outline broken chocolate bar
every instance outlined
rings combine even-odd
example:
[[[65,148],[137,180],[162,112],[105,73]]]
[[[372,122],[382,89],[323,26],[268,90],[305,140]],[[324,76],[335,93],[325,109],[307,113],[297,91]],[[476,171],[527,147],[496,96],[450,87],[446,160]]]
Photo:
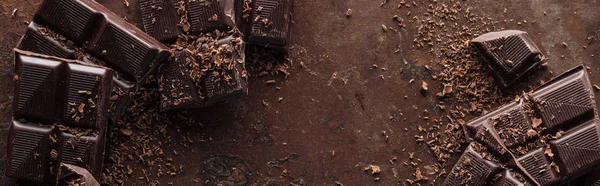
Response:
[[[201,0],[203,1],[186,0],[187,5],[188,17],[188,21],[190,25],[190,32],[196,34],[210,32],[216,29],[222,31],[231,29],[234,25],[231,17],[226,15],[224,9],[225,9],[225,5],[222,0]]]
[[[515,30],[504,30],[506,31],[492,32],[484,34],[472,40],[473,47],[478,51],[478,55],[484,63],[494,74],[499,84],[504,87],[508,87],[524,74],[541,62],[544,58],[540,50],[535,44],[526,32]]]
[[[583,67],[579,66],[560,76],[560,78],[556,78],[540,87],[532,94],[536,107],[533,107],[538,111],[542,118],[544,126],[550,129],[571,127],[575,124],[578,124],[593,119],[595,114],[595,100],[594,95],[591,89],[591,85],[587,74]]]
[[[81,60],[83,62],[90,63],[98,65],[105,64],[104,62],[97,62],[100,60],[92,60],[92,57],[87,54],[81,54],[81,49],[73,45],[73,43],[62,36],[52,31],[45,27],[33,22],[29,25],[25,34],[18,43],[17,48],[23,50],[51,56],[69,59]],[[114,74],[113,81],[113,85],[109,102],[110,104],[109,117],[111,122],[114,123],[118,120],[123,113],[125,108],[130,104],[130,93],[135,91],[133,83],[123,79],[118,76],[118,72]]]
[[[531,127],[530,119],[524,107],[523,101],[520,100],[503,106],[495,110],[477,118],[469,122],[463,126],[466,134],[468,138],[473,138],[479,129],[486,123],[491,123],[497,131],[502,140],[506,140],[507,146],[511,146],[519,143],[523,143],[527,135],[521,136],[517,135],[528,131],[525,129],[530,129]]]
[[[529,185],[531,184],[526,184],[514,176],[509,170],[505,170],[502,174],[502,177],[496,182],[495,186],[524,186]]]
[[[13,120],[12,124],[9,131],[7,149],[7,161],[6,176],[34,182],[56,183],[59,167],[59,156],[60,146],[57,142],[58,138],[54,129],[49,126],[43,126],[39,124],[22,122]]]
[[[550,184],[558,180],[559,178],[556,172],[552,169],[550,165],[550,161],[548,160],[544,154],[544,148],[540,148],[525,155],[518,158],[517,161],[522,165],[526,172],[530,173],[536,181],[542,185]]]
[[[165,43],[169,43],[174,42],[177,38],[182,32],[180,27],[176,25],[180,22],[180,17],[178,14],[173,0],[140,0],[139,2],[142,15],[143,26],[145,30],[145,32],[152,36],[159,41]]]
[[[286,47],[289,43],[291,38],[292,11],[294,0],[256,0],[252,2],[250,33],[248,37],[248,44],[252,44],[274,49],[279,51],[286,52]]]
[[[78,61],[65,59],[15,49],[15,78],[14,119],[9,136],[8,153],[9,165],[12,171],[7,173],[8,176],[29,181],[55,183],[57,178],[58,162],[64,161],[87,168],[99,178],[101,171],[107,125],[107,113],[109,96],[112,85],[113,71],[103,67]],[[43,167],[52,165],[52,169],[27,170],[33,167]],[[32,161],[24,161],[23,158],[28,158]],[[38,156],[43,159],[37,160]],[[52,161],[48,160],[49,156]]]
[[[72,186],[76,185],[85,186],[100,186],[100,185],[95,178],[91,175],[89,171],[83,168],[73,165],[65,163],[61,163],[60,167],[59,186]]]
[[[490,179],[490,175],[492,175],[501,169],[498,164],[484,159],[484,158],[469,145],[463,154],[458,161],[454,166],[448,175],[448,176],[442,185],[446,186],[465,185],[485,185]]]
[[[35,22],[46,26],[69,39],[79,46],[83,46],[85,50],[91,53],[98,58],[106,62],[106,66],[115,69],[123,74],[123,78],[136,82],[143,82],[147,77],[169,54],[165,46],[96,2],[92,0],[45,0],[34,17]]]
[[[244,44],[239,37],[227,36],[226,38],[202,44],[204,46],[193,52],[204,52],[214,50],[220,52],[212,58],[197,59],[190,56],[197,56],[186,53],[188,51],[176,50],[174,56],[159,69],[160,76],[159,81],[161,89],[162,100],[161,107],[162,110],[178,109],[187,109],[196,108],[216,104],[247,93],[247,80],[244,68]],[[196,60],[209,60],[202,65]],[[209,50],[205,47],[213,48]]]

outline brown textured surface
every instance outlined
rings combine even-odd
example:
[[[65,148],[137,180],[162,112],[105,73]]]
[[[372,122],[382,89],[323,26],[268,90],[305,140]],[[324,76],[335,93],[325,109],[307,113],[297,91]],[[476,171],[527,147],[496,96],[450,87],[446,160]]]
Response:
[[[428,108],[430,118],[443,116],[444,123],[448,122],[445,116],[448,112],[435,109],[438,100],[433,96],[421,98],[417,83],[407,83],[413,78],[418,82],[423,79],[429,83],[430,92],[439,92],[443,86],[438,82],[431,80],[429,76],[439,70],[438,58],[433,57],[428,49],[412,49],[412,41],[418,24],[407,22],[414,16],[423,17],[427,4],[417,1],[418,7],[397,9],[394,0],[380,8],[381,1],[363,0],[303,0],[295,2],[293,32],[290,46],[305,52],[289,56],[294,62],[287,80],[278,80],[282,89],[278,90],[263,83],[270,78],[250,78],[250,94],[237,102],[222,105],[208,110],[194,111],[200,121],[189,126],[184,122],[174,123],[165,129],[170,139],[159,138],[166,156],[174,157],[173,165],[184,165],[185,174],[159,177],[161,185],[171,182],[175,185],[195,185],[194,179],[201,178],[204,157],[216,154],[231,154],[244,159],[253,171],[252,184],[262,185],[270,183],[278,185],[289,185],[290,179],[280,176],[285,168],[293,178],[303,178],[307,185],[335,185],[335,181],[348,185],[395,185],[414,174],[414,167],[402,165],[408,158],[407,152],[414,152],[414,156],[423,160],[418,164],[424,175],[428,175],[423,166],[438,164],[426,145],[414,141],[415,135],[419,134],[417,126],[429,127],[433,125],[432,120],[423,121],[423,109]],[[595,13],[599,7],[598,3],[587,1],[476,0],[460,2],[471,7],[471,12],[487,12],[490,16],[500,20],[499,27],[526,30],[545,54],[549,53],[548,69],[524,79],[534,83],[520,83],[527,85],[535,85],[537,80],[547,80],[581,63],[591,67],[590,76],[593,84],[600,82],[600,64],[596,63],[600,47],[598,41],[588,40],[587,36],[596,36],[600,23],[600,15]],[[2,128],[0,135],[6,139],[7,130],[10,123],[14,66],[12,50],[28,26],[21,22],[30,20],[40,4],[40,0],[23,1],[7,0],[0,4],[0,27],[0,86],[9,88],[0,89],[0,108]],[[130,8],[125,7],[122,1],[98,0],[106,7],[141,27],[140,16],[136,13],[137,1],[129,0]],[[404,18],[408,27],[399,34],[391,32],[381,33],[381,24],[391,25],[396,24],[390,17],[396,14]],[[148,185],[147,181],[137,179],[145,174],[140,170],[147,167],[133,161],[129,164],[134,171],[124,185]],[[283,164],[281,168],[269,168],[266,163],[286,156],[291,153],[299,153],[299,158],[294,162]],[[362,166],[371,162],[381,166],[380,181],[375,183],[372,176],[362,170]],[[187,143],[180,136],[187,132],[195,143]],[[385,129],[390,138],[386,144],[379,133]],[[389,70],[377,71],[370,69],[373,63]],[[491,111],[502,103],[487,105],[482,110]],[[352,19],[346,18],[345,13],[350,7],[354,12]],[[399,159],[395,165],[387,163],[393,155]],[[14,8],[19,9],[14,19],[9,14]],[[522,19],[528,19],[528,24],[516,25]],[[5,148],[6,140],[0,140],[0,149]],[[449,169],[458,156],[446,163]],[[362,95],[363,110],[356,94]],[[271,104],[268,109],[262,103],[262,99]],[[403,52],[394,53],[399,44]],[[567,42],[570,47],[564,48],[560,42]],[[389,120],[389,115],[394,115],[399,120]],[[277,103],[278,96],[284,98],[283,103]],[[427,71],[423,65],[429,65],[433,71]],[[198,142],[202,137],[213,141]],[[329,83],[334,72],[339,75]],[[172,154],[173,149],[180,154],[176,157]],[[301,61],[308,68],[300,68]],[[383,75],[387,78],[382,81],[379,75]],[[404,116],[398,116],[399,108]],[[439,178],[436,184],[440,184],[443,179]],[[153,174],[149,179],[158,179]],[[335,149],[335,157],[330,156]],[[466,121],[474,116],[468,115]],[[405,16],[410,11],[412,16]]]

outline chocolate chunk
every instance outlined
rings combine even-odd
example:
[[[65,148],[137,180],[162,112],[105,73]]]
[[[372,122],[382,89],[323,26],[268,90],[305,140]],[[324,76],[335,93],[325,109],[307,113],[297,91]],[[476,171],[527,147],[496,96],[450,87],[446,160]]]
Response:
[[[62,142],[61,155],[60,162],[78,166],[87,169],[95,178],[100,178],[102,173],[102,165],[104,156],[105,144],[105,138],[101,135],[95,135],[79,136],[71,134],[67,132],[61,132],[60,135]]]
[[[485,145],[486,146],[492,151],[498,155],[502,157],[508,156],[507,155],[508,151],[507,149],[498,135],[495,129],[488,123],[487,123],[480,127],[474,139],[480,143]]]
[[[251,19],[250,21],[252,22],[250,32],[248,39],[248,44],[258,45],[286,52],[286,47],[289,43],[291,38],[292,11],[294,0],[255,0],[252,4]]]
[[[55,130],[48,126],[43,126],[39,124],[24,122],[13,120],[8,136],[7,163],[6,176],[28,181],[51,183],[56,183],[59,169],[59,158],[60,147],[58,144],[58,138],[56,135]]]
[[[558,180],[559,178],[556,172],[551,167],[549,161],[544,154],[545,150],[544,148],[539,148],[539,149],[532,151],[525,155],[518,158],[517,161],[521,164],[525,171],[526,171],[539,183],[543,185],[550,184]]]
[[[47,26],[62,35],[73,41],[79,46],[84,46],[85,50],[91,53],[99,59],[105,61],[107,66],[116,70],[123,74],[124,78],[136,82],[143,82],[146,78],[169,54],[165,46],[96,2],[92,0],[46,0],[42,4],[38,11],[34,17],[35,22]]]
[[[47,29],[31,21],[25,33],[17,45],[17,48],[24,50],[47,55],[54,56],[61,58],[70,59],[75,59],[75,51],[65,46],[55,38],[50,36]]]
[[[492,32],[484,34],[472,40],[473,47],[479,52],[479,57],[493,72],[500,85],[507,87],[514,83],[518,78],[537,65],[542,61],[543,56],[539,49],[526,32],[515,30],[504,30],[506,31]]]
[[[165,43],[170,43],[176,40],[178,35],[182,34],[181,28],[176,25],[180,22],[180,17],[177,13],[177,9],[173,0],[140,0],[139,4],[142,15],[143,26],[146,32],[147,33],[152,36],[159,41]]]
[[[77,166],[64,163],[61,163],[60,168],[59,185],[71,185],[94,186],[100,186],[100,185],[97,181],[89,172],[89,171],[83,168]]]
[[[513,175],[509,170],[505,170],[502,174],[502,177],[496,182],[495,186],[525,186],[526,184],[521,181],[514,176]],[[528,183],[527,185],[529,185]]]
[[[586,70],[583,66],[579,66],[571,70],[550,81],[537,89],[532,95],[535,101],[536,108],[541,116],[545,127],[552,129],[565,129],[574,125],[593,119],[595,114],[595,100]]]
[[[499,165],[493,162],[486,160],[477,152],[469,145],[463,154],[458,161],[454,166],[443,183],[442,185],[446,186],[465,185],[485,185],[493,174],[500,170]]]
[[[225,4],[218,0],[205,0],[199,1],[185,0],[187,5],[188,17],[188,21],[191,28],[190,32],[196,34],[202,33],[211,32],[216,29],[221,31],[228,30],[234,26],[231,17],[226,15],[224,9]]]
[[[560,138],[549,142],[553,153],[554,153],[554,159],[559,168],[561,175],[568,175],[577,173],[581,171],[588,171],[585,169],[595,168],[600,162],[600,137],[597,130],[599,119],[594,119],[568,131]]]
[[[195,63],[187,61],[199,60],[192,58],[186,51],[175,51],[175,56],[162,66],[159,73],[161,77],[159,81],[162,98],[161,109],[165,110],[176,109],[186,109],[197,108],[212,105],[238,97],[247,93],[247,79],[244,68],[244,44],[240,37],[229,36],[217,41],[202,44],[203,47],[210,46],[214,49],[220,51],[220,55],[216,55],[212,60],[204,63],[210,63],[210,69],[205,69],[205,66],[195,66]],[[198,50],[206,50],[206,48],[202,48]]]
[[[463,126],[466,136],[470,138],[474,137],[481,126],[486,123],[492,123],[495,129],[497,129],[499,134],[503,139],[508,141],[507,145],[511,146],[517,143],[520,143],[524,141],[524,139],[516,138],[511,138],[515,136],[514,135],[513,131],[518,132],[524,132],[520,129],[530,128],[530,123],[528,115],[524,107],[523,101],[521,100],[505,105],[495,110],[477,118],[469,122]]]

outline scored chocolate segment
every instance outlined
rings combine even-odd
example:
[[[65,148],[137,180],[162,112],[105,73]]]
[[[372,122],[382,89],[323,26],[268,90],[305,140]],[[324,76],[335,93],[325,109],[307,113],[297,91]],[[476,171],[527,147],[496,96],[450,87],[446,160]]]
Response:
[[[495,129],[488,123],[487,123],[480,127],[474,139],[488,147],[489,149],[498,155],[502,157],[507,157],[509,154],[508,150],[504,145],[502,141],[498,135]]]
[[[55,183],[57,179],[59,167],[59,145],[56,144],[58,139],[55,133],[54,129],[37,124],[20,122],[20,121],[13,120],[13,121],[8,134],[7,163],[6,175],[15,178],[23,180],[38,182]]]
[[[496,182],[495,186],[525,186],[526,184],[521,181],[512,175],[514,174],[509,171],[510,170],[506,170],[502,173],[502,177]]]
[[[231,56],[226,56],[231,58],[230,64],[222,64],[225,65],[230,65],[229,69],[219,72],[233,79],[227,81],[221,79],[217,79],[213,76],[206,76],[202,81],[202,95],[206,100],[206,104],[210,105],[218,103],[247,94],[248,90],[247,79],[244,69],[245,59],[245,43],[238,37],[229,36],[217,42],[220,46],[225,48],[224,50],[231,52]]]
[[[275,49],[282,51],[286,51],[285,48],[289,43],[291,38],[291,26],[292,18],[293,0],[255,0],[253,2],[250,21],[252,22],[250,32],[247,43]]]
[[[542,61],[543,56],[540,50],[531,39],[527,33],[523,31],[513,30],[504,30],[506,31],[492,32],[484,34],[472,40],[473,47],[479,52],[480,57],[486,65],[495,73],[495,77],[502,86],[507,87],[528,71],[537,65]]]
[[[227,16],[224,11],[225,5],[223,0],[185,0],[187,5],[188,17],[188,21],[191,28],[190,32],[197,34],[201,33],[210,32],[216,29],[221,31],[228,30],[234,26],[233,22],[231,17]]]
[[[60,34],[65,36],[100,59],[105,61],[107,66],[116,70],[123,74],[124,78],[136,82],[143,82],[152,70],[156,68],[159,63],[169,55],[166,47],[162,44],[93,0],[46,0],[35,15],[34,21],[47,26]]]
[[[156,39],[161,42],[166,43],[172,42],[176,40],[178,35],[182,34],[181,28],[176,25],[180,22],[180,17],[177,12],[177,10],[174,5],[175,4],[173,0],[140,0],[139,3],[142,16],[142,20],[145,31],[147,33]]]
[[[524,141],[521,139],[510,139],[509,136],[513,136],[513,133],[509,133],[517,129],[528,128],[529,122],[529,118],[524,108],[523,101],[519,100],[520,101],[513,102],[503,106],[495,110],[477,118],[469,122],[463,126],[465,133],[468,138],[473,138],[481,126],[486,123],[492,123],[497,130],[501,137],[509,142],[508,146],[516,144]]]
[[[16,81],[14,91],[13,109],[15,118],[31,118],[39,121],[50,122],[54,122],[63,110],[60,103],[59,95],[63,94],[62,86],[63,80],[62,76],[65,72],[65,64],[55,60],[39,58],[27,55],[19,55],[22,53],[15,52],[15,77]]]
[[[543,147],[538,149],[534,150],[525,155],[518,158],[517,160],[528,173],[540,184],[545,185],[557,181],[559,178],[556,172],[551,167],[549,161],[544,154],[545,151]]]
[[[597,166],[600,161],[600,138],[598,134],[597,128],[600,124],[598,119],[594,119],[568,131],[560,138],[549,142],[554,155],[554,160],[560,169],[560,174],[565,175],[574,174],[580,171],[584,171],[592,167]]]
[[[187,54],[183,51],[175,51],[173,56],[159,68],[159,72],[160,76],[159,80],[159,84],[161,88],[161,110],[180,109],[187,109],[199,107],[201,104],[201,100],[198,96],[198,91],[195,84],[190,77],[189,69],[186,65]]]
[[[63,44],[54,38],[48,35],[48,33],[43,33],[48,31],[46,28],[42,27],[34,22],[31,22],[28,27],[25,33],[17,45],[17,48],[24,50],[42,54],[54,56],[67,59],[75,59],[75,51],[65,46],[62,46]]]
[[[442,185],[446,186],[465,185],[485,185],[490,178],[491,175],[500,170],[499,165],[493,162],[486,160],[477,152],[469,145],[458,161],[454,166],[443,183]]]
[[[78,166],[87,169],[93,176],[97,178],[101,178],[103,161],[105,146],[105,138],[100,135],[79,136],[67,133],[68,132],[61,132],[62,147],[61,148],[61,157],[60,159],[61,163],[66,163]]]
[[[542,86],[535,91],[532,96],[535,100],[536,106],[542,117],[543,123],[544,126],[551,129],[559,128],[563,129],[564,128],[570,127],[574,124],[578,124],[594,118],[595,112],[595,100],[586,70],[583,66],[579,66],[561,75]]]

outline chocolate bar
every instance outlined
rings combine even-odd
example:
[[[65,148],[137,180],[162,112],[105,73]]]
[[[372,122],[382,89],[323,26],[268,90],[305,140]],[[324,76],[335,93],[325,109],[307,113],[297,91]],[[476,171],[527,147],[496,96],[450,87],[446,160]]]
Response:
[[[496,163],[484,159],[470,144],[458,161],[454,166],[443,183],[441,184],[445,186],[466,185],[484,185],[490,180],[490,176],[494,174],[502,168]]]
[[[89,172],[89,171],[83,168],[74,165],[63,163],[61,163],[60,167],[59,186],[70,186],[75,185],[96,186],[100,186],[100,185],[97,181]]]
[[[532,94],[536,107],[535,107],[543,121],[543,126],[552,129],[573,127],[573,124],[578,124],[593,119],[596,113],[595,110],[595,101],[588,75],[581,65],[572,70],[564,74],[559,78],[554,79],[539,88]]]
[[[525,155],[518,158],[517,161],[522,165],[526,172],[530,173],[536,181],[542,185],[550,184],[558,180],[559,178],[557,174],[554,169],[550,166],[550,162],[544,154],[545,150],[544,148],[540,148]]]
[[[525,142],[527,135],[519,135],[531,129],[531,122],[522,100],[519,100],[501,107],[489,113],[479,117],[469,122],[463,126],[465,133],[469,138],[473,138],[479,129],[486,123],[491,123],[493,127],[497,130],[498,134],[501,139],[506,140],[506,145],[509,146]]]
[[[112,85],[113,71],[99,66],[78,61],[65,59],[15,49],[15,97],[13,101],[14,119],[9,134],[8,155],[10,171],[6,175],[19,179],[38,182],[56,183],[59,162],[67,162],[88,168],[99,178],[101,171],[107,125],[107,113],[109,96]],[[37,168],[31,171],[32,167]]]
[[[531,69],[539,64],[544,58],[540,50],[535,44],[526,32],[517,30],[504,30],[506,31],[492,32],[484,34],[476,38],[471,41],[475,50],[478,51],[478,56],[483,62],[494,74],[499,84],[504,87],[508,87],[520,77]]]
[[[180,34],[182,34],[181,28],[177,26],[180,21],[180,17],[177,12],[175,5],[176,3],[172,0],[140,0],[139,2],[142,15],[142,20],[145,31],[147,33],[159,41],[165,43],[170,43],[175,41]]]
[[[34,17],[34,22],[47,26],[51,29],[71,40],[78,46],[83,46],[84,49],[98,58],[106,62],[106,66],[114,69],[122,73],[125,79],[131,80],[136,83],[143,82],[146,78],[169,54],[168,49],[162,44],[96,2],[92,0],[45,0]]]
[[[204,0],[200,1],[186,0],[188,13],[188,21],[190,25],[190,32],[196,34],[210,32],[216,29],[221,31],[228,30],[234,26],[231,17],[225,14],[225,5],[222,0]],[[232,7],[226,7],[229,9]]]
[[[286,46],[289,44],[291,37],[292,10],[294,2],[293,0],[256,0],[252,2],[250,33],[248,37],[248,44],[252,44],[274,49],[280,51],[286,52]]]
[[[74,43],[69,40],[65,37],[54,32],[45,27],[34,22],[32,22],[23,36],[17,45],[17,48],[23,50],[56,57],[79,60],[83,62],[99,65],[105,64],[87,54],[81,53],[82,50],[78,47],[73,45]],[[131,92],[135,92],[135,84],[120,77],[118,72],[116,72],[113,77],[113,86],[111,92],[109,115],[109,118],[112,123],[116,123],[124,111],[131,101],[130,94]]]
[[[161,109],[163,110],[196,108],[216,104],[247,93],[247,80],[244,68],[244,44],[239,37],[228,36],[222,39],[201,44],[205,46],[211,46],[213,49],[203,48],[199,49],[199,52],[214,50],[221,51],[219,55],[203,63],[208,66],[198,66],[199,62],[192,62],[195,60],[200,60],[192,57],[183,50],[178,50],[174,51],[174,56],[159,69],[160,76],[159,81],[162,98]]]

